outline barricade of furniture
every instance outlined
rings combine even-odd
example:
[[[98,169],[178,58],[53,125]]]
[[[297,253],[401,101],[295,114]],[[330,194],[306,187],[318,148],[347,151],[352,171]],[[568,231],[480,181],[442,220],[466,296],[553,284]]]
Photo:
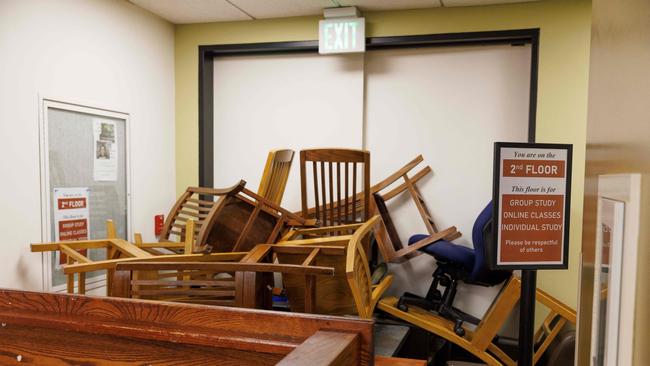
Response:
[[[486,217],[480,215],[472,235],[477,249],[475,268],[462,268],[464,264],[445,257],[443,251],[470,250],[450,242],[461,235],[454,226],[439,231],[416,183],[432,171],[428,165],[412,175],[411,173],[424,159],[419,156],[379,183],[370,186],[370,154],[366,151],[339,149],[315,149],[300,151],[302,210],[298,213],[291,213],[280,206],[293,154],[286,151],[269,154],[263,180],[257,194],[246,189],[244,180],[229,189],[188,188],[171,209],[159,243],[143,243],[138,234],[135,244],[116,238],[109,222],[109,239],[72,242],[32,244],[32,252],[59,251],[69,259],[63,270],[68,277],[68,292],[74,292],[74,274],[79,275],[79,293],[83,293],[85,272],[99,270],[108,270],[108,294],[118,297],[262,309],[271,309],[273,287],[277,285],[274,274],[279,274],[292,312],[344,315],[355,314],[362,318],[372,319],[376,307],[388,314],[443,338],[463,348],[489,365],[515,365],[514,361],[492,341],[519,300],[520,279],[509,274],[488,285],[497,285],[508,279],[483,319],[475,319],[452,307],[456,281],[482,284],[471,278],[469,272],[482,274],[482,259],[477,239],[489,225]],[[390,273],[373,279],[372,269],[377,259],[370,260],[373,238],[385,262],[397,263],[406,261],[423,252],[433,255],[439,262],[429,294],[423,297],[406,293],[402,298],[381,298],[392,282]],[[538,289],[538,300],[551,311],[536,335],[536,363],[566,323],[575,323],[575,311]],[[405,193],[419,212],[427,233],[411,237],[406,246],[399,236],[386,202]],[[283,363],[306,359],[317,347],[316,341],[326,343],[332,335],[319,333],[286,356]],[[107,248],[107,260],[93,262],[76,251],[88,248]],[[339,345],[333,364],[341,362],[337,357],[349,353],[351,345]],[[478,325],[473,331],[462,323],[467,320]],[[448,288],[443,295],[437,290],[439,283]],[[373,359],[366,357],[361,363],[371,364]]]

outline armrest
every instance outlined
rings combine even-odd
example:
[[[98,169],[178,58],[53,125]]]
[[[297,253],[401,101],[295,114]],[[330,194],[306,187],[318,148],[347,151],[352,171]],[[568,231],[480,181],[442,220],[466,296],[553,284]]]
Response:
[[[452,226],[452,227],[446,229],[438,232],[427,237],[415,243],[396,252],[396,256],[400,257],[411,253],[422,248],[432,244],[439,240],[441,240],[453,235],[457,232],[456,227]]]
[[[393,279],[393,275],[388,274],[378,285],[373,286],[372,291],[371,300],[372,298],[371,309],[374,309],[377,303],[381,298],[385,291],[389,288],[392,283]]]

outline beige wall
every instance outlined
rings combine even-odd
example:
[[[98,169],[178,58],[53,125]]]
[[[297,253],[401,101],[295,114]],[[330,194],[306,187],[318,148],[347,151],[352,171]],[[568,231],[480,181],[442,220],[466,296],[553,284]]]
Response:
[[[597,205],[597,178],[599,174],[642,173],[641,224],[639,235],[638,264],[633,356],[635,365],[650,365],[650,349],[647,336],[650,328],[650,265],[650,249],[647,244],[650,239],[650,124],[649,116],[650,78],[647,70],[650,63],[650,3],[646,0],[631,0],[616,2],[608,0],[594,0],[589,85],[589,119],[588,124],[583,239],[584,264],[582,270],[582,282],[580,298],[579,339],[579,365],[589,364],[589,355],[592,307],[596,211]]]
[[[127,113],[130,117],[131,221],[133,230],[142,232],[146,240],[153,240],[153,215],[167,212],[175,200],[174,133],[174,26],[126,1],[78,0],[53,1],[45,0],[0,0],[0,135],[4,139],[0,145],[0,165],[2,172],[0,183],[0,230],[2,234],[2,265],[0,269],[0,287],[41,291],[43,282],[41,254],[30,252],[29,243],[48,241],[42,231],[39,138],[39,97]]]
[[[446,8],[419,10],[366,13],[367,37],[534,28],[541,28],[537,120],[537,141],[573,143],[575,164],[573,175],[574,189],[572,199],[570,269],[566,271],[548,271],[540,274],[538,284],[572,306],[576,307],[579,257],[582,221],[584,160],[591,2],[587,0],[559,0],[496,6]],[[306,40],[317,40],[319,16],[294,18],[176,26],[176,145],[177,191],[181,192],[187,185],[196,185],[198,180],[198,45]]]

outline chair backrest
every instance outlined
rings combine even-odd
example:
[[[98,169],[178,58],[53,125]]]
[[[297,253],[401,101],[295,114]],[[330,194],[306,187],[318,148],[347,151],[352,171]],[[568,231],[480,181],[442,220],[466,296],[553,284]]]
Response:
[[[370,153],[364,150],[342,149],[310,149],[300,151],[301,167],[301,197],[303,218],[315,218],[324,226],[328,226],[360,222],[366,221],[369,217],[370,171]],[[314,211],[311,215],[308,205],[310,189],[313,193]],[[356,199],[358,192],[362,192],[362,199]],[[311,161],[311,170],[307,165]],[[362,205],[361,209],[357,209],[357,205]],[[311,180],[310,185],[307,180]]]
[[[489,241],[493,240],[493,222],[492,218],[493,214],[493,204],[491,200],[480,213],[474,223],[472,231],[472,239],[474,250],[474,266],[469,279],[490,285],[494,285],[502,282],[509,277],[512,271],[500,270],[490,270],[486,255],[486,251]]]
[[[232,187],[225,189],[216,189],[200,187],[188,187],[185,192],[181,195],[169,213],[162,230],[159,241],[176,241],[185,242],[185,236],[186,224],[188,220],[194,220],[195,247],[199,247],[204,246],[212,227],[215,210],[220,199],[229,196],[234,196],[243,189],[246,181],[241,181]]]
[[[281,204],[286,185],[290,171],[292,162],[294,155],[294,151],[289,149],[282,150],[273,150],[269,152],[257,194],[276,204]]]
[[[375,307],[379,299],[385,290],[389,287],[392,282],[392,275],[386,276],[373,290],[371,275],[365,250],[364,242],[369,240],[381,220],[380,216],[376,215],[360,227],[354,234],[348,245],[346,256],[346,275],[348,283],[356,305],[359,317],[368,319],[372,318]]]
[[[402,262],[421,254],[412,246],[405,246],[400,237],[391,216],[386,202],[397,197],[403,197],[403,192],[416,207],[422,221],[431,239],[443,234],[446,240],[452,240],[461,234],[453,230],[446,229],[439,231],[435,223],[424,199],[417,186],[417,182],[428,175],[432,170],[428,165],[413,174],[410,172],[423,161],[423,157],[420,155],[383,181],[375,185],[371,189],[373,193],[373,210],[381,216],[383,222],[375,235],[377,245],[385,261],[390,262]],[[401,180],[400,184],[393,186]]]

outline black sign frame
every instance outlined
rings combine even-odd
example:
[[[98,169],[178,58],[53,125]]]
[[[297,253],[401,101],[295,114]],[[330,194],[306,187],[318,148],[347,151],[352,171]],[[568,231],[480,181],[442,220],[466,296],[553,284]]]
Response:
[[[573,144],[536,143],[494,142],[494,149],[493,192],[493,216],[492,244],[487,247],[488,252],[487,255],[489,266],[492,270],[504,269],[502,270],[533,270],[568,269],[569,261],[569,248],[571,204],[572,165]],[[500,204],[501,153],[501,148],[549,149],[562,150],[567,150],[566,167],[566,173],[565,194],[563,252],[562,263],[552,264],[535,263],[527,264],[498,264],[497,252],[499,232],[498,221]]]

